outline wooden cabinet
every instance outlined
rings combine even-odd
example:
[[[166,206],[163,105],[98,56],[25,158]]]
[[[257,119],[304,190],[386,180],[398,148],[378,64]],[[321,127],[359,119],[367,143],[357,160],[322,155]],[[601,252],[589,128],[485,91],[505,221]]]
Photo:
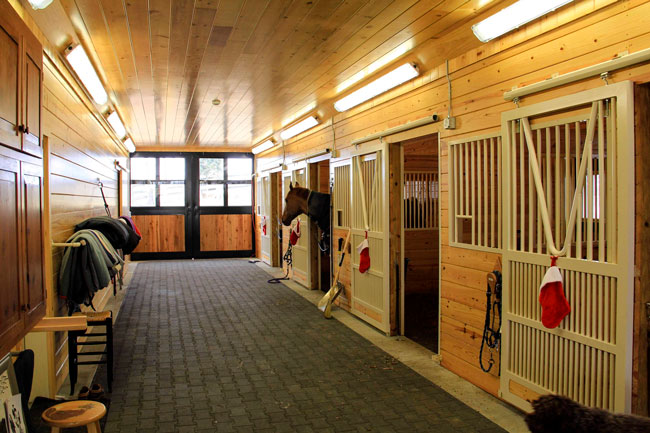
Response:
[[[2,223],[0,230],[0,357],[10,350],[45,314],[44,257],[43,238],[43,169],[41,165],[0,155],[0,219]]]
[[[42,157],[41,119],[42,95],[42,46],[16,13],[8,2],[0,1],[0,144],[14,148],[34,156]]]

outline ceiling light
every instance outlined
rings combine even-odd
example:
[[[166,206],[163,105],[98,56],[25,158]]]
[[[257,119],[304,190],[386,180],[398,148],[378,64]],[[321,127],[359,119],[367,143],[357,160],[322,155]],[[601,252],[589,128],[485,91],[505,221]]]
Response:
[[[77,45],[73,49],[71,45],[66,51],[66,58],[74,71],[94,100],[98,105],[102,105],[106,103],[108,99],[107,94],[95,70],[81,45]]]
[[[35,10],[45,9],[47,7],[51,4],[53,0],[28,0],[32,8]]]
[[[107,118],[108,121],[118,137],[118,138],[122,139],[126,134],[126,130],[117,112],[118,111],[112,111]]]
[[[310,116],[287,129],[281,132],[280,135],[283,140],[289,139],[319,124],[317,117],[313,116]]]
[[[339,100],[333,105],[338,112],[343,112],[397,86],[418,76],[419,72],[416,66],[410,63],[406,63],[354,92]]]
[[[131,138],[129,137],[127,137],[127,138],[123,143],[128,151],[130,152],[128,153],[134,153],[136,150],[135,146]]]
[[[574,0],[520,0],[486,19],[472,26],[472,29],[476,37],[483,42],[487,42],[495,38],[515,29],[560,7],[573,1]]]
[[[220,99],[216,98],[212,100],[212,104],[216,106],[220,105],[221,101]]]
[[[352,86],[366,77],[372,74],[395,60],[412,49],[413,45],[412,39],[403,43],[363,69],[337,86],[336,91],[339,93]]]
[[[268,139],[260,144],[254,147],[253,146],[252,153],[255,155],[265,151],[271,148],[275,145],[275,143],[272,139]]]

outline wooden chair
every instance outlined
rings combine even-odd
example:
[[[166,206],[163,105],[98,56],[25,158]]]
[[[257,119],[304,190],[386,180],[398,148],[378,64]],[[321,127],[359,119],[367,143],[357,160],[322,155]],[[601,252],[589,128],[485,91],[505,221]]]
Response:
[[[42,417],[43,421],[51,427],[51,433],[59,433],[61,429],[86,426],[88,433],[101,433],[101,429],[99,421],[107,412],[106,407],[102,403],[86,400],[79,400],[75,401],[70,401],[59,404],[49,408],[43,412]]]
[[[104,327],[104,332],[89,332],[85,330],[68,332],[69,373],[71,388],[70,394],[73,395],[77,379],[79,365],[86,365],[107,364],[107,383],[109,392],[112,392],[113,368],[113,334],[112,330],[113,322],[112,311],[105,311],[103,312],[82,312],[76,313],[72,316],[86,316],[88,327]],[[104,351],[95,351],[79,352],[79,346],[86,346],[101,345],[106,344]],[[96,355],[106,355],[106,359],[101,359],[97,361],[80,361],[78,357],[85,356],[93,356]],[[81,337],[105,337],[102,339],[86,339],[86,341],[77,341]]]

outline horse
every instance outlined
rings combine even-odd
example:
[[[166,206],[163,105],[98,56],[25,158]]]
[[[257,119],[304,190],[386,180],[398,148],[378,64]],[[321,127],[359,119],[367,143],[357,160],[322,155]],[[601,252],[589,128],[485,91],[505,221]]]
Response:
[[[297,182],[295,186],[290,182],[289,190],[285,199],[285,206],[282,215],[282,223],[286,226],[290,226],[292,221],[301,214],[306,214],[310,219],[315,221],[322,232],[322,237],[319,246],[324,252],[327,248],[330,228],[330,194],[321,193],[301,187]]]

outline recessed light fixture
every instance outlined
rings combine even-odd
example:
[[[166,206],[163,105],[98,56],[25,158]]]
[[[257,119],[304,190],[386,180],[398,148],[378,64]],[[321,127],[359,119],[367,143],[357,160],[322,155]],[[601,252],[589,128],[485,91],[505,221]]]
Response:
[[[287,140],[319,124],[318,118],[314,116],[310,116],[281,132],[280,135],[283,140]]]
[[[511,31],[554,10],[573,1],[573,0],[520,0],[516,2],[484,20],[472,26],[472,30],[477,38],[482,42],[487,42],[495,38]]]
[[[270,139],[265,140],[265,141],[254,147],[253,146],[252,153],[255,155],[265,151],[272,148],[275,144],[275,142],[271,139]]]
[[[212,104],[216,106],[220,105],[221,101],[220,99],[216,98],[212,100]]]
[[[126,130],[117,112],[118,111],[113,111],[108,115],[107,119],[109,123],[114,130],[118,138],[122,139],[126,134]]]
[[[136,148],[131,138],[129,137],[127,137],[125,141],[123,143],[128,151],[130,152],[128,153],[132,153],[136,151]]]
[[[35,10],[45,9],[47,7],[51,4],[53,0],[28,0],[32,8]]]
[[[95,69],[91,63],[81,44],[74,47],[70,46],[66,49],[65,56],[68,62],[81,82],[95,102],[99,105],[104,105],[108,99],[107,94],[103,86]]]
[[[418,76],[419,72],[416,66],[410,63],[406,63],[343,98],[335,102],[334,106],[337,111],[343,112],[370,99]]]

